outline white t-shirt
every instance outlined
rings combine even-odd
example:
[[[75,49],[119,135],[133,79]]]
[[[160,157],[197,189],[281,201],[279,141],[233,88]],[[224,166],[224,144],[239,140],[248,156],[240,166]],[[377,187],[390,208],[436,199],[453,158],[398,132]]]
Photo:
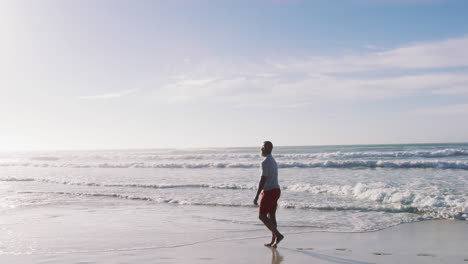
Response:
[[[266,177],[266,181],[264,187],[264,191],[267,191],[278,188],[279,189],[280,187],[278,183],[278,171],[277,164],[275,160],[271,154],[270,154],[265,157],[261,164],[261,176],[265,176]]]

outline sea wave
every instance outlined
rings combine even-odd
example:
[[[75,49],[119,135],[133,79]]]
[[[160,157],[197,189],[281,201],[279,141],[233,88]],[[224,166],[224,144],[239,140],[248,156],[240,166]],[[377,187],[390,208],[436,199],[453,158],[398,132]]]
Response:
[[[34,156],[36,157],[31,157],[30,160],[47,161],[56,161],[61,159],[59,157],[49,156]]]
[[[451,149],[443,149],[431,151],[400,151],[378,152],[366,151],[368,152],[344,152],[340,151],[334,152],[304,153],[276,153],[274,157],[292,160],[325,159],[344,159],[367,158],[440,158],[456,156],[468,156],[468,150],[449,148]],[[249,159],[254,159],[259,157],[259,154],[239,153],[233,153],[229,154],[221,153],[219,154],[208,154],[186,155],[166,155],[146,156],[150,160],[162,160],[166,159],[173,160],[226,160]]]
[[[417,208],[432,207],[453,207],[463,211],[462,207],[468,209],[468,196],[462,196],[446,195],[435,189],[428,192],[419,190],[403,189],[382,184],[370,184],[358,183],[354,185],[306,184],[296,184],[284,185],[281,187],[284,192],[308,193],[316,195],[324,194],[342,197],[349,197],[356,200],[364,200],[386,204],[393,204],[393,206],[408,206]],[[162,189],[193,188],[198,189],[219,189],[242,190],[256,190],[257,186],[253,184],[219,183],[198,183],[176,184],[143,184],[123,183],[115,184],[88,182],[58,181],[49,179],[40,179],[39,181],[48,183],[70,185],[104,187]],[[35,180],[33,179],[21,179],[24,180]]]
[[[218,184],[200,184],[196,183],[192,184],[136,184],[128,183],[116,184],[112,184],[89,182],[82,182],[64,181],[60,181],[48,179],[41,179],[40,181],[48,183],[61,184],[69,185],[88,186],[106,187],[133,188],[163,189],[189,188],[193,188],[200,189],[204,188],[217,189],[223,189],[242,190],[246,189],[253,190],[257,187],[253,185],[242,184],[238,184],[230,183],[226,184],[222,183]]]
[[[8,178],[0,178],[0,181],[7,182],[20,182],[31,181],[35,181],[35,179],[31,178],[17,178],[12,177]]]
[[[404,169],[419,168],[423,169],[427,168],[436,169],[453,169],[468,170],[468,161],[454,161],[432,160],[393,160],[391,161],[381,160],[317,160],[306,162],[278,162],[278,168],[383,168]],[[259,167],[259,162],[235,162],[231,163],[225,162],[189,163],[149,163],[141,162],[119,163],[85,163],[81,164],[73,163],[46,163],[24,162],[0,162],[0,166],[7,167],[40,167],[44,168],[53,167],[80,168],[154,168],[177,169],[188,169],[211,168],[227,169],[232,168],[255,168]]]
[[[303,202],[295,202],[281,201],[278,206],[284,209],[305,210],[338,211],[378,212],[387,213],[406,213],[417,214],[422,219],[460,219],[459,216],[466,214],[468,206],[465,202],[464,209],[459,206],[455,206],[448,204],[425,204],[425,203],[396,206],[390,204],[364,205],[359,206],[344,204],[339,205],[315,204],[310,204]],[[18,192],[21,193],[29,193],[38,194],[79,196],[94,197],[115,198],[129,200],[146,201],[158,203],[174,204],[194,206],[227,207],[238,207],[251,208],[256,206],[249,202],[242,203],[228,202],[224,203],[218,202],[199,201],[188,198],[155,197],[139,195],[130,195],[119,193],[82,192]]]
[[[440,158],[456,156],[468,156],[468,150],[458,149],[440,149],[442,150],[428,151],[402,151],[380,152],[329,152],[313,154],[291,154],[279,155],[286,158],[297,159],[307,159],[311,158],[324,159],[331,159],[335,158],[342,159],[367,158]]]
[[[427,217],[438,219],[439,218],[447,219],[454,218],[460,218],[459,216],[468,212],[468,195],[464,194],[447,194],[446,191],[442,191],[435,187],[429,190],[405,189],[389,186],[382,184],[368,184],[358,183],[355,185],[321,185],[301,184],[285,186],[284,189],[291,192],[303,192],[315,194],[326,194],[334,196],[349,197],[355,200],[360,200],[374,202],[381,206],[383,211],[390,212],[408,212],[421,214]],[[340,210],[340,206],[339,209],[329,208],[335,210]]]
[[[135,151],[130,152],[126,151],[114,151],[110,152],[100,151],[64,152],[63,153],[51,152],[42,153],[38,155],[33,153],[12,154],[0,157],[0,161],[16,161],[25,163],[30,162],[62,162],[64,163],[76,161],[83,162],[110,162],[114,161],[125,162],[144,162],[175,163],[191,161],[195,162],[208,161],[212,161],[229,163],[233,161],[244,161],[260,159],[260,153],[251,151],[245,152],[233,152],[227,151],[198,152],[194,151],[189,153],[185,152],[178,153]],[[288,153],[280,150],[273,155],[279,159],[293,161],[341,159],[339,160],[370,158],[368,159],[399,158],[403,159],[420,158],[443,158],[461,156],[468,156],[468,150],[461,148],[440,148],[442,149],[424,150],[425,149],[400,151],[396,150],[382,151],[370,151],[369,149],[364,151],[327,151],[317,152],[311,148],[312,152],[296,153]]]

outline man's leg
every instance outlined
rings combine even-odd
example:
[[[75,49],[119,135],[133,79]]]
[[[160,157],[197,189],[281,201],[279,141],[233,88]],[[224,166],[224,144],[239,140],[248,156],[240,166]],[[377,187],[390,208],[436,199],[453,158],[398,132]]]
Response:
[[[276,245],[285,237],[282,234],[281,235],[277,229],[276,215],[276,211],[274,211],[269,213],[269,217],[274,227],[278,232],[279,235],[275,235],[275,240],[277,241],[273,244],[271,245],[274,247],[278,246]]]
[[[268,214],[269,218],[273,224],[276,229],[277,227],[276,216],[276,212],[271,212]]]
[[[268,215],[263,214],[259,214],[259,218],[264,224],[276,237],[276,245],[283,237],[283,235],[277,230],[276,225],[273,224],[272,220],[271,220],[266,216]]]
[[[268,243],[264,244],[264,245],[269,247],[273,245],[274,244],[276,240],[276,237],[273,231],[272,234],[272,238],[270,243]],[[272,217],[272,213],[268,213],[268,217],[271,221],[272,222],[274,227],[276,227],[276,221],[274,213],[273,214],[273,219]]]

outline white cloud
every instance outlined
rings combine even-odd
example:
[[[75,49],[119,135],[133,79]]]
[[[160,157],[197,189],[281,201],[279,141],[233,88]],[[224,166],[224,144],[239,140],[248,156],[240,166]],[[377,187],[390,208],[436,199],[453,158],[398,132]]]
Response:
[[[300,59],[292,60],[284,66],[290,69],[300,70],[305,68],[312,69],[318,72],[327,73],[348,73],[373,71],[371,72],[395,69],[399,70],[418,69],[432,69],[462,67],[468,66],[468,36],[463,38],[451,39],[441,41],[426,43],[418,43],[384,51],[378,52],[373,52],[362,55],[349,55],[341,57],[314,57],[306,59]]]
[[[459,86],[455,85],[454,85],[450,87],[446,87],[439,89],[433,91],[433,94],[446,95],[468,95],[468,82],[464,81],[465,82],[461,82]]]
[[[85,96],[80,96],[79,99],[93,100],[100,99],[108,99],[119,98],[133,93],[137,91],[139,89],[128,89],[130,90],[125,90],[111,93],[95,95]]]
[[[468,115],[468,104],[457,104],[455,105],[446,105],[437,107],[427,108],[423,108],[416,110],[416,113],[426,115],[439,115],[437,116],[446,115]]]
[[[369,44],[365,45],[364,44],[364,48],[372,50],[380,50],[384,48],[375,45]]]
[[[468,37],[463,37],[465,38],[453,39],[431,43],[415,44],[380,53],[374,54],[371,58],[376,59],[381,66],[387,66],[396,68],[411,69],[425,69],[436,68],[457,67],[468,66]]]
[[[292,81],[281,75],[267,78],[247,76],[225,79],[220,78],[207,82],[202,79],[190,79],[167,85],[157,92],[172,103],[186,102],[196,100],[204,100],[246,105],[257,105],[261,102],[267,101],[276,106],[295,105],[305,105],[309,102],[322,99],[353,100],[370,100],[390,98],[395,98],[420,94],[427,94],[442,93],[446,89],[453,92],[464,84],[468,84],[468,74],[455,74],[428,73],[424,74],[381,78],[367,78],[337,77],[325,75],[315,75],[302,79]]]
[[[427,43],[414,44],[381,52],[371,52],[361,55],[350,55],[342,57],[324,57],[292,58],[239,63],[214,61],[194,66],[192,72],[185,72],[163,86],[156,92],[159,97],[171,103],[178,103],[198,100],[230,103],[236,105],[262,105],[261,101],[274,107],[303,106],[320,99],[355,100],[373,100],[425,94],[429,95],[446,94],[468,94],[468,74],[458,68],[468,66],[468,37],[463,38]],[[388,70],[400,72],[398,75],[388,76]],[[430,69],[444,70],[438,72],[426,71]],[[420,72],[411,74],[408,70],[416,70]]]

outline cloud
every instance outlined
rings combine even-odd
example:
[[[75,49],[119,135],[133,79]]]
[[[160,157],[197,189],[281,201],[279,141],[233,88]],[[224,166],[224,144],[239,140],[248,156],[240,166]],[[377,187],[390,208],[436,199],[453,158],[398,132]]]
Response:
[[[139,89],[128,89],[130,90],[125,90],[112,93],[103,94],[87,96],[83,96],[77,97],[80,99],[92,100],[105,99],[110,99],[123,97],[127,95],[131,94],[137,91]]]
[[[238,63],[218,61],[212,61],[193,66],[191,71],[187,69],[169,82],[160,87],[156,92],[158,96],[170,103],[180,103],[192,101],[207,101],[227,103],[239,106],[260,105],[264,102],[268,105],[279,107],[301,107],[320,99],[341,100],[376,100],[418,95],[459,94],[468,94],[468,74],[462,68],[468,66],[468,37],[427,43],[417,43],[383,51],[369,51],[364,54],[354,54],[338,57],[319,57],[267,59],[260,61],[245,61]],[[390,76],[389,71],[398,72]]]
[[[379,52],[373,52],[365,54],[353,55],[348,55],[341,57],[312,57],[305,60],[301,59],[291,60],[281,65],[290,69],[300,70],[305,68],[314,69],[318,72],[327,73],[347,73],[373,71],[374,72],[394,69],[405,70],[422,69],[422,70],[446,68],[464,67],[468,67],[468,36],[463,38],[451,39],[436,42],[424,43],[418,43]]]
[[[433,94],[446,95],[468,95],[468,83],[465,81],[461,82],[460,81],[460,85],[454,85],[450,87],[444,87],[433,91]]]
[[[380,47],[375,45],[369,44],[365,45],[364,44],[364,48],[372,50],[377,50],[384,49]]]
[[[292,105],[299,106],[304,106],[316,100],[324,99],[337,100],[373,100],[395,98],[414,95],[440,93],[445,89],[455,89],[464,83],[468,83],[468,74],[421,74],[387,78],[363,78],[335,77],[324,75],[318,75],[291,82],[279,76],[272,78],[239,77],[231,79],[219,79],[203,85],[199,84],[193,85],[181,85],[181,83],[171,84],[164,87],[158,92],[164,92],[169,102],[174,103],[186,102],[196,100],[205,100],[246,105],[257,105],[261,102],[266,101],[278,106]],[[200,80],[187,80],[183,82],[195,83]]]
[[[454,105],[447,105],[429,108],[421,108],[416,110],[416,113],[426,115],[436,115],[440,116],[451,115],[451,116],[456,115],[468,115],[468,104],[458,104]]]

